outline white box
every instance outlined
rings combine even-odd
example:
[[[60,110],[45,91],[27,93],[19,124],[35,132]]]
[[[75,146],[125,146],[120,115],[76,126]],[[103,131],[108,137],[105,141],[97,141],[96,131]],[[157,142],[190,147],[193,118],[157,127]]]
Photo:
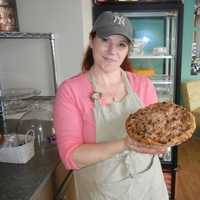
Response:
[[[26,141],[24,145],[13,147],[1,147],[0,150],[0,162],[13,163],[17,163],[15,164],[22,163],[26,163],[33,157],[35,153],[34,144],[34,136],[31,135],[17,134],[17,137],[22,141]],[[6,140],[10,135],[9,133],[8,135],[4,135],[5,139]]]

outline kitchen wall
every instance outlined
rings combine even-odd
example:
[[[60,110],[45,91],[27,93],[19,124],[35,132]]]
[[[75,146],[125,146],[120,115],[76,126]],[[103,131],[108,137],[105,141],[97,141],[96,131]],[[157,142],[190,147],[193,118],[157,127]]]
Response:
[[[53,0],[16,0],[18,13],[19,25],[20,31],[25,32],[51,32],[55,33],[56,39],[56,66],[58,85],[65,79],[76,73],[80,72],[80,65],[83,53],[88,41],[88,35],[92,22],[92,6],[91,0],[61,0],[57,1]],[[193,25],[193,9],[195,0],[186,0],[184,3],[184,18],[183,37],[182,60],[182,77],[181,75],[182,82],[191,79],[199,79],[199,75],[195,76],[190,75],[191,54],[192,42],[192,37],[194,28]],[[10,56],[6,56],[6,44],[1,44],[0,52],[8,61]],[[26,67],[33,54],[31,55],[25,55],[26,59],[24,68]],[[47,56],[44,52],[39,58],[46,58]],[[40,44],[44,49],[46,44]],[[2,60],[1,58],[0,71],[2,67]],[[37,69],[38,73],[42,73],[40,69]],[[32,51],[37,52],[37,48]],[[34,61],[34,66],[38,63]],[[17,48],[13,50],[17,52]],[[25,49],[22,53],[26,53]],[[19,64],[22,65],[23,61]],[[18,76],[16,71],[15,75]],[[48,65],[48,62],[44,64]],[[33,73],[37,75],[37,72]]]
[[[55,34],[56,66],[57,77],[58,85],[65,79],[81,71],[80,65],[84,50],[88,42],[88,35],[92,22],[92,6],[90,0],[61,0],[57,1],[53,0],[16,0],[20,32],[32,32],[47,33],[51,32]],[[5,55],[1,57],[0,70],[1,74],[4,67],[4,79],[27,79],[18,83],[21,87],[23,81],[26,86],[32,83],[36,85],[41,81],[42,89],[45,90],[51,80],[47,81],[49,73],[51,73],[51,67],[49,47],[44,41],[21,41],[17,41],[11,42],[1,41],[0,55]],[[14,49],[12,50],[15,56],[19,54],[24,57],[18,61],[15,59],[9,58],[9,54],[11,51],[11,45]],[[13,68],[8,66],[15,66],[14,71]],[[43,63],[40,63],[36,60],[39,60]],[[9,64],[5,63],[9,61]],[[38,67],[39,63],[41,67]],[[18,72],[22,75],[17,74]],[[32,82],[29,80],[32,79]]]
[[[53,0],[16,0],[17,2],[19,22],[21,31],[42,32],[54,32],[56,35],[56,61],[58,76],[58,81],[59,83],[66,78],[80,71],[80,64],[83,52],[88,42],[88,33],[91,28],[92,21],[91,6],[91,0],[61,0],[57,1]],[[183,31],[182,66],[182,75],[181,77],[182,81],[193,79],[199,79],[199,76],[191,76],[190,73],[192,41],[193,29],[194,31],[193,22],[193,14],[194,4],[195,0],[185,0],[184,3],[184,24]]]
[[[86,36],[89,29],[91,25],[91,0],[61,0],[57,1],[53,0],[17,0],[18,15],[20,28],[21,31],[40,32],[51,32],[55,33],[56,37],[56,61],[58,76],[58,81],[59,83],[63,80],[71,75],[80,71],[80,65],[85,43],[87,40]]]

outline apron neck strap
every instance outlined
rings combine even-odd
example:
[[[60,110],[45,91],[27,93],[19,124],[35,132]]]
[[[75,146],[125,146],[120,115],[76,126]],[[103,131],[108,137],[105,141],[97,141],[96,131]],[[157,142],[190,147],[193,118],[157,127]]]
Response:
[[[96,82],[92,74],[91,69],[88,71],[89,80],[92,82],[94,91],[96,91]]]
[[[96,104],[100,105],[100,101],[99,101],[102,95],[102,93],[98,92],[96,89],[96,81],[93,75],[92,74],[91,70],[89,70],[88,73],[89,78],[93,85],[93,90],[94,90],[92,94],[92,96],[91,96],[95,103]],[[127,72],[123,70],[121,70],[122,78],[122,79],[124,83],[128,94],[131,94],[132,89],[131,88],[128,78]]]
[[[131,94],[132,90],[130,83],[128,79],[128,75],[127,72],[122,70],[122,76],[126,89],[128,94]]]

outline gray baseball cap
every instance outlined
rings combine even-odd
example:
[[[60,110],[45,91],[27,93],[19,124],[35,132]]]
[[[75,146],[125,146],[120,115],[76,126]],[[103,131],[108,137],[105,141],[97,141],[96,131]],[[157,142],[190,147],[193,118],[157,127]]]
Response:
[[[100,37],[107,37],[111,35],[122,35],[126,37],[132,44],[133,42],[133,28],[128,18],[120,14],[120,13],[108,11],[104,11],[100,16],[99,15],[95,22],[93,27],[92,32],[96,32],[96,34]]]

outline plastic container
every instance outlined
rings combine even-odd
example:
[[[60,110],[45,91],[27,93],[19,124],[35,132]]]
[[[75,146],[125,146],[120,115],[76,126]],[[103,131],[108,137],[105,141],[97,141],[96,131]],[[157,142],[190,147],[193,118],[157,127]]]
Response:
[[[162,56],[167,55],[168,51],[167,53],[167,48],[165,47],[157,47],[153,48],[153,55],[160,56]]]

